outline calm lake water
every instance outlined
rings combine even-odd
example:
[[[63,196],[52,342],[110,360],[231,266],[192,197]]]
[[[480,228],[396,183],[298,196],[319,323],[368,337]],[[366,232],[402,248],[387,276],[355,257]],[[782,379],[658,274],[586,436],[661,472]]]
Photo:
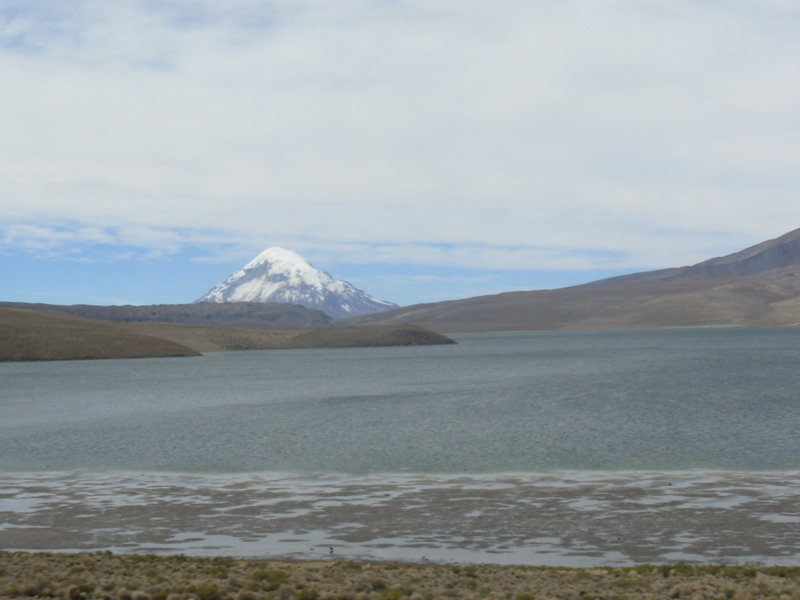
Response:
[[[0,364],[0,548],[85,549],[287,556],[564,564],[617,564],[674,560],[794,562],[800,536],[800,484],[800,330],[706,329],[630,332],[476,334],[458,336],[456,346],[221,353],[196,358]]]

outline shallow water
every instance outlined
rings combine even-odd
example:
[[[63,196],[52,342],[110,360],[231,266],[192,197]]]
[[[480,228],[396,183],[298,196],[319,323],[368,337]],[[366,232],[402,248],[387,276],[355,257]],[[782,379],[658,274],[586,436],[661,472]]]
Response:
[[[584,565],[674,561],[795,563],[799,544],[800,396],[797,392],[800,330],[673,330],[669,331],[463,335],[458,346],[228,353],[182,359],[0,364],[0,547],[7,549],[101,549],[243,556]]]
[[[73,551],[107,549],[117,552],[177,553],[265,558],[386,560],[572,566],[619,565],[681,561],[701,562],[797,564],[800,482],[799,474],[669,473],[563,473],[542,475],[454,476],[336,476],[298,477],[258,474],[236,475],[121,474],[52,473],[0,477],[0,536],[6,549]]]

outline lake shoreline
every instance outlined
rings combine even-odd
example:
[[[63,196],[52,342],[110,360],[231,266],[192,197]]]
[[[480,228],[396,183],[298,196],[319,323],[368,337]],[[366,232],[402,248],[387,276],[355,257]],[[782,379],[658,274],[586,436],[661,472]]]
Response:
[[[444,345],[457,343],[444,335],[414,325],[317,327],[312,328],[242,327],[198,324],[133,321],[129,322],[89,318],[52,310],[9,308],[0,306],[0,362],[21,362],[181,357],[194,357],[208,352],[256,350],[375,348],[379,347]]]
[[[201,557],[231,557],[419,563],[423,564],[534,565],[557,567],[627,567],[638,564],[713,563],[793,566],[798,563],[796,525],[800,520],[800,483],[795,473],[751,473],[737,472],[500,474],[493,476],[372,475],[360,476],[255,474],[68,473],[11,473],[0,476],[0,516],[3,550],[59,552],[102,551],[170,556],[181,553]]]

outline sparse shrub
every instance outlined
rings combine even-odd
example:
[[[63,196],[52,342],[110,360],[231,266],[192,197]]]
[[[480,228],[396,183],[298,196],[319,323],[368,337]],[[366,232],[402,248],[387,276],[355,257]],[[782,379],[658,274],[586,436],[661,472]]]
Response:
[[[132,600],[132,593],[128,588],[123,587],[118,590],[116,594],[116,600]]]
[[[200,600],[219,600],[221,597],[218,587],[213,584],[205,584],[197,586],[192,586],[188,591]]]
[[[275,590],[282,585],[288,583],[290,579],[288,574],[281,571],[273,570],[265,570],[261,569],[252,573],[251,577],[254,581],[261,582],[265,585],[265,589],[270,591]]]
[[[756,598],[791,598],[800,600],[800,568],[783,566],[690,565],[686,564],[642,565],[623,568],[566,569],[415,565],[363,565],[351,562],[328,563],[324,567],[302,564],[290,565],[266,562],[254,563],[217,559],[79,553],[65,556],[46,553],[14,553],[0,551],[0,598],[82,600],[460,600],[467,599],[531,600],[535,597],[557,597],[587,600],[594,598],[703,598],[721,600],[752,600]],[[554,586],[560,586],[564,594],[553,596]]]
[[[409,595],[408,591],[403,589],[398,588],[386,589],[379,597],[378,596],[379,600],[399,600]]]
[[[20,595],[27,597],[43,596],[46,585],[44,582],[40,581],[26,583],[21,585],[19,589]]]
[[[381,579],[373,579],[368,582],[373,591],[379,591],[384,590],[388,587],[386,582]]]
[[[67,591],[67,597],[71,600],[86,600],[91,597],[91,595],[94,590],[94,586],[90,584],[78,584],[70,587]]]

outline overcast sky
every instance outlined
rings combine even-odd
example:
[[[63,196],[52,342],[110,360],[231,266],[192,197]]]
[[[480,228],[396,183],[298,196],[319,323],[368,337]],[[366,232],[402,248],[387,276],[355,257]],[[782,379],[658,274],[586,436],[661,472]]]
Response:
[[[0,0],[0,300],[64,303],[152,303],[193,301],[268,246],[287,247],[379,298],[405,304],[522,289],[558,287],[610,275],[692,263],[740,249],[800,227],[800,3],[788,0],[147,0]]]

